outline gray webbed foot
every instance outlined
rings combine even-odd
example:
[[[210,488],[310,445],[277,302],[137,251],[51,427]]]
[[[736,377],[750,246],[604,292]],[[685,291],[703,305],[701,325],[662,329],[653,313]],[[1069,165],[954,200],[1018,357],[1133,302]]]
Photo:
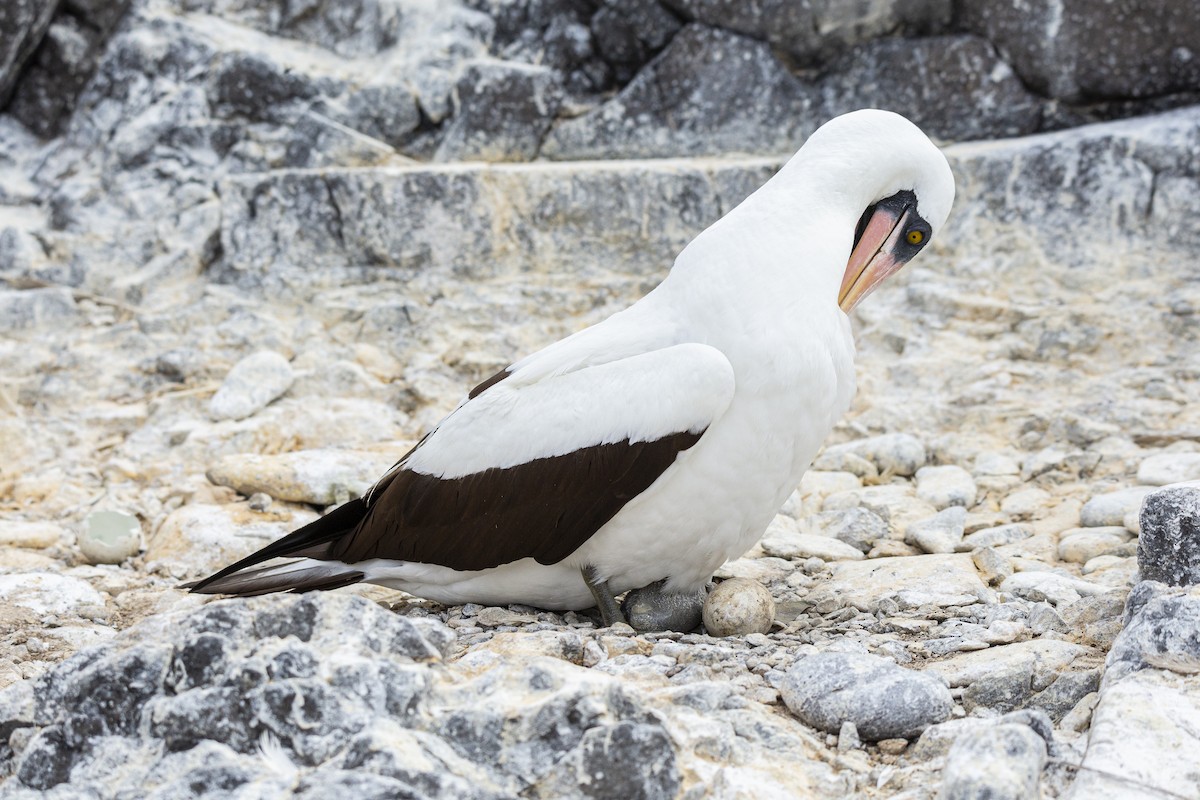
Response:
[[[667,579],[628,592],[620,607],[631,626],[637,631],[665,631],[690,632],[701,624],[706,593],[703,589],[695,593],[667,593],[663,591]]]
[[[586,566],[581,569],[582,577],[596,602],[596,606],[600,613],[604,627],[610,627],[618,623],[625,623],[626,620],[606,580],[601,580],[596,569],[591,566]]]

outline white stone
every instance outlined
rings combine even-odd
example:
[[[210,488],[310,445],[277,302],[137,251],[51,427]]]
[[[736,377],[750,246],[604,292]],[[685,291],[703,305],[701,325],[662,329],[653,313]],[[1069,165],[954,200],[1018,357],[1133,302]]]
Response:
[[[909,525],[905,533],[905,541],[928,554],[939,553],[954,553],[962,540],[966,513],[962,507],[952,506],[927,519]]]
[[[105,602],[103,596],[84,580],[52,573],[25,573],[0,576],[0,602],[13,604],[43,616],[68,616],[76,613],[80,606],[104,606]]]
[[[843,453],[850,453],[865,459],[873,464],[881,475],[912,476],[926,462],[926,453],[924,445],[912,435],[901,433],[895,433],[870,437],[847,443],[827,447],[821,458],[838,456]]]
[[[769,528],[761,543],[764,552],[771,556],[789,559],[801,559],[814,557],[827,561],[860,560],[866,557],[862,551],[838,539],[832,537],[786,530],[780,527],[773,529]]]
[[[1200,453],[1162,453],[1145,458],[1138,467],[1137,478],[1140,483],[1154,486],[1158,486],[1200,479]]]
[[[1142,670],[1105,687],[1092,713],[1087,748],[1082,761],[1083,766],[1063,798],[1070,800],[1158,800],[1165,797],[1195,797],[1197,790],[1196,766],[1200,758],[1200,675],[1182,675],[1156,670]],[[1110,775],[1121,775],[1122,781],[1111,780]]]
[[[813,465],[816,470],[828,472],[842,472],[851,474],[858,478],[877,478],[880,473],[874,463],[855,453],[847,451],[824,451],[816,459]]]
[[[837,607],[848,606],[874,613],[882,600],[890,598],[906,609],[924,605],[943,606],[958,606],[988,601],[995,596],[982,582],[969,555],[936,554],[929,555],[880,558],[857,562],[839,562],[831,565],[831,579],[818,583],[807,598],[815,604],[828,601]]]
[[[269,455],[247,454],[224,456],[205,473],[212,483],[229,487],[246,496],[261,492],[277,500],[326,506],[341,503],[363,494],[395,463],[395,454],[347,450],[315,449]]]
[[[1117,549],[1132,538],[1132,534],[1122,526],[1107,526],[1103,527],[1070,529],[1061,533],[1057,553],[1060,560],[1074,563],[1083,564],[1098,556],[1105,555]]]
[[[287,359],[280,354],[272,351],[260,351],[244,358],[232,367],[210,402],[209,411],[210,417],[215,420],[238,420],[251,416],[288,391],[294,380],[294,373]]]
[[[1029,526],[1015,523],[989,528],[984,528],[964,537],[959,546],[960,551],[968,552],[981,547],[994,547],[1009,544],[1029,538],[1033,533]]]
[[[1028,600],[1038,601],[1045,600],[1057,606],[1074,602],[1085,596],[1091,596],[1110,591],[1110,587],[1103,586],[1051,572],[1038,571],[1036,572],[1018,572],[1005,579],[1000,587],[1001,591],[1013,594]]]
[[[316,513],[304,508],[273,504],[267,512],[259,513],[250,509],[247,503],[216,505],[198,503],[186,505],[172,512],[148,541],[145,556],[146,563],[166,566],[177,577],[205,575],[243,557],[318,517]]]
[[[994,675],[1011,670],[1021,670],[1032,676],[1036,673],[1049,674],[1061,671],[1077,658],[1093,652],[1081,645],[1056,639],[1032,639],[1025,641],[957,654],[941,660],[925,663],[924,670],[940,675],[952,687],[966,686]]]
[[[793,571],[795,565],[784,559],[773,557],[741,558],[728,561],[714,572],[714,577],[721,579],[730,579],[739,578],[761,582],[770,582],[783,578]]]
[[[822,506],[823,511],[840,510],[856,507],[863,507],[875,513],[889,523],[894,531],[903,531],[910,523],[933,516],[937,510],[929,503],[916,497],[913,488],[907,484],[886,484],[830,494],[825,500]]]
[[[805,502],[815,509],[821,507],[821,503],[827,495],[862,488],[862,480],[852,472],[809,470],[802,478],[799,485],[799,491]]]
[[[1155,489],[1147,485],[1123,489],[1094,496],[1083,505],[1080,512],[1080,524],[1085,527],[1124,526],[1126,518],[1130,513],[1139,511],[1144,497]]]
[[[1081,573],[1085,575],[1095,572],[1103,571],[1115,567],[1120,567],[1125,565],[1130,558],[1113,555],[1098,555],[1086,561],[1081,569]]]
[[[916,473],[916,492],[918,497],[928,502],[940,510],[952,506],[971,507],[976,501],[977,487],[970,473],[957,465],[923,466]]]
[[[973,463],[972,472],[974,476],[1015,476],[1020,474],[1020,467],[1016,460],[1002,453],[985,451],[978,454]]]
[[[0,520],[0,546],[6,546],[35,549],[50,547],[60,542],[65,531],[55,523],[38,521]]]
[[[1001,504],[1001,511],[1015,521],[1027,520],[1032,518],[1051,503],[1052,495],[1048,492],[1042,489],[1034,487],[1017,491],[1005,497]]]

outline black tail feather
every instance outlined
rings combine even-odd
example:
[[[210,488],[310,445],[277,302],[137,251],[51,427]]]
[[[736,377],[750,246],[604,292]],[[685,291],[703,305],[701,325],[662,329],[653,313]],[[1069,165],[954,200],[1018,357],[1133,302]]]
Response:
[[[365,577],[363,572],[339,563],[328,563],[305,567],[288,568],[300,562],[291,562],[278,565],[245,570],[222,578],[213,577],[191,587],[192,592],[211,594],[231,594],[241,596],[252,596],[282,591],[295,592],[334,589],[360,582]]]
[[[308,524],[210,576],[185,587],[196,593],[256,594],[273,591],[281,591],[293,588],[290,584],[283,584],[260,590],[241,591],[231,588],[238,585],[236,574],[274,558],[285,557],[321,558],[327,554],[330,544],[343,535],[354,530],[368,511],[365,502],[360,498],[345,503],[326,515]],[[329,568],[339,570],[343,578],[355,573],[357,577],[332,585],[308,585],[308,580],[316,580],[318,576],[303,579],[304,586],[296,591],[320,588],[334,588],[359,581],[363,576],[361,572],[347,573],[344,564],[331,563]],[[247,571],[246,576],[259,574],[275,568]],[[324,578],[334,580],[333,573],[324,572]],[[304,571],[289,573],[299,579]]]

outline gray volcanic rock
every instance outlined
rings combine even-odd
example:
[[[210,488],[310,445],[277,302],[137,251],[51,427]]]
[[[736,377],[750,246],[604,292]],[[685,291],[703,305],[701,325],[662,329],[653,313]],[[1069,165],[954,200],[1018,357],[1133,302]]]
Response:
[[[1046,741],[1028,725],[1003,723],[965,732],[955,740],[949,751],[937,800],[974,800],[979,797],[994,800],[1024,800],[1040,796],[1039,783],[1047,755]]]
[[[818,653],[803,658],[787,672],[780,687],[782,699],[789,709],[807,724],[830,733],[837,733],[845,721],[853,722],[862,738],[869,741],[892,738],[914,738],[929,725],[940,722],[949,716],[953,703],[949,689],[934,675],[905,669],[886,659],[871,655],[842,653]]]
[[[1193,7],[1167,0],[1134,3],[1094,3],[1087,0],[1033,0],[1024,4],[962,3],[958,5],[958,23],[991,40],[1027,83],[1040,93],[1066,100],[1150,97],[1174,92],[1195,91],[1200,83],[1200,20]]]
[[[851,46],[877,38],[897,36],[918,37],[934,35],[946,31],[951,21],[951,2],[946,0],[885,0],[862,4],[824,1],[799,3],[788,0],[766,0],[752,4],[731,0],[664,0],[667,4],[683,16],[706,24],[739,32],[781,48],[802,64],[821,62]]]
[[[639,158],[743,152],[790,152],[817,126],[816,93],[790,74],[765,43],[715,28],[692,23],[681,31],[664,51],[641,71],[616,97],[583,116],[559,122],[548,135],[540,155],[557,160],[596,158]]]
[[[6,105],[15,82],[25,62],[37,47],[50,24],[58,4],[56,0],[12,0],[0,6],[0,109]]]
[[[543,137],[557,113],[562,101],[559,73],[549,68],[499,62],[477,62],[467,68],[455,89],[455,110],[435,157],[440,160],[529,161],[537,154]]]
[[[865,44],[848,52],[830,67],[830,75],[822,84],[826,113],[831,116],[863,107],[878,107],[902,113],[933,137],[955,140],[1016,136],[1036,131],[1040,120],[1040,101],[1028,91],[1006,63],[1001,60],[986,40],[969,36],[946,36],[914,40],[888,39]]]
[[[1200,481],[1164,487],[1147,495],[1143,503],[1140,516],[1140,531],[1137,547],[1138,566],[1143,580],[1158,581],[1171,585],[1189,585],[1200,584]]]
[[[110,34],[130,6],[133,0],[113,0],[109,3],[92,0],[69,0],[62,5],[45,36],[20,79],[8,110],[28,128],[44,138],[56,135],[64,130],[80,94],[94,73]],[[0,107],[4,93],[0,90]]]
[[[656,0],[607,0],[591,18],[590,27],[597,54],[613,68],[614,76],[618,82],[625,83],[656,53],[662,49],[682,27],[682,22]]]
[[[1174,666],[1193,672],[1200,666],[1200,589],[1170,588],[1154,581],[1142,581],[1131,592],[1126,604],[1124,629],[1117,635],[1108,654],[1104,682],[1104,688],[1136,671],[1155,667],[1170,669]]]
[[[570,260],[585,265],[575,279],[601,276],[606,269],[629,275],[658,275],[698,229],[714,220],[772,173],[770,163],[748,169],[717,164],[700,166],[646,165],[574,173],[568,180],[553,166],[494,168],[483,181],[478,174],[435,168],[369,172],[358,171],[288,172],[232,178],[222,185],[224,261],[212,271],[220,280],[247,286],[275,285],[279,280],[302,283],[318,270],[328,280],[357,267],[375,272],[398,269],[431,277],[449,270],[461,276],[494,277],[548,270]],[[592,198],[586,210],[579,204],[579,196]],[[395,225],[397,216],[407,219],[407,225]],[[330,250],[329,241],[339,242],[338,250]]]
[[[364,599],[345,595],[312,594],[224,601],[148,621],[126,635],[70,659],[35,682],[20,683],[0,694],[0,732],[22,731],[18,750],[0,746],[0,774],[12,774],[5,796],[23,797],[60,787],[104,786],[104,796],[194,796],[197,782],[231,792],[252,781],[266,793],[284,794],[298,780],[298,795],[317,797],[328,791],[421,792],[423,796],[478,798],[563,796],[673,798],[682,782],[672,740],[656,716],[607,681],[601,691],[584,684],[566,684],[533,662],[517,672],[486,670],[479,677],[443,683],[441,661],[455,636],[438,622],[396,615]]]

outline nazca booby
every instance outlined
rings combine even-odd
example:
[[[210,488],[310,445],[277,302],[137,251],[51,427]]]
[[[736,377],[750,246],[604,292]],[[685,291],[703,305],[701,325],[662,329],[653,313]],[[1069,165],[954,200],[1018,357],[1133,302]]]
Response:
[[[550,609],[600,608],[607,624],[620,617],[613,595],[661,581],[667,594],[701,590],[717,567],[751,548],[797,483],[854,394],[854,346],[847,312],[921,250],[945,222],[954,198],[954,181],[945,157],[915,125],[893,112],[863,110],[837,117],[818,129],[772,179],[686,246],[663,282],[633,306],[518,361],[482,383],[365,494],[193,586],[194,592],[243,594],[335,588],[364,580],[444,603],[525,604]],[[278,556],[297,560],[260,567]]]

